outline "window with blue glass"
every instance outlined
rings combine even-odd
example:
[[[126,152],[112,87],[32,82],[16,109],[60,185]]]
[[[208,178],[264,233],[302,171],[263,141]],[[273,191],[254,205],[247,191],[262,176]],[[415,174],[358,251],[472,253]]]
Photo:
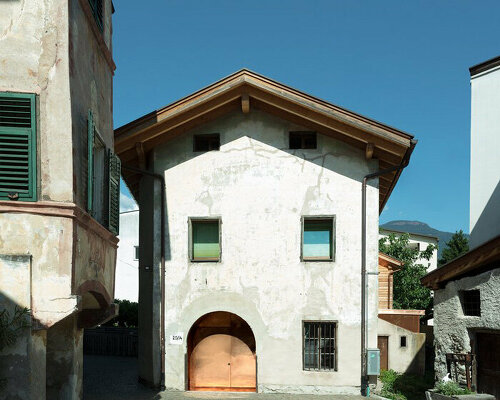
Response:
[[[328,217],[303,217],[302,224],[302,252],[301,257],[303,261],[333,261],[334,257],[334,224],[335,220],[333,216]]]

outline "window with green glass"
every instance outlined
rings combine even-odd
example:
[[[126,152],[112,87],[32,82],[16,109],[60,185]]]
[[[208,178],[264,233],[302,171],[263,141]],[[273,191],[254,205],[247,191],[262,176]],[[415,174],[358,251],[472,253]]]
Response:
[[[302,236],[303,240],[302,245],[302,259],[305,261],[329,261],[333,260],[334,248],[334,217],[303,217],[303,227]]]
[[[191,261],[219,261],[221,256],[220,235],[220,220],[216,219],[190,219],[191,233]]]
[[[36,128],[35,95],[20,93],[0,93],[0,200],[37,201],[36,169],[37,163],[36,150],[37,146],[36,139]]]

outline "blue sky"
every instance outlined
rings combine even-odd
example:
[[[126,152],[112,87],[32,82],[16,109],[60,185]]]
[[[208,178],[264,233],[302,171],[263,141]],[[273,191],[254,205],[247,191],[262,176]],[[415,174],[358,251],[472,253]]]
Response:
[[[396,219],[420,220],[435,228],[450,231],[461,229],[469,231],[470,86],[468,67],[500,54],[500,1],[400,1],[333,1],[207,1],[148,1],[138,7],[134,1],[115,1],[113,52],[117,67],[114,83],[114,123],[116,127],[172,102],[244,67],[308,93],[413,134],[419,141],[409,166],[404,172],[381,217],[381,223]],[[133,207],[125,192],[122,198],[123,209]]]

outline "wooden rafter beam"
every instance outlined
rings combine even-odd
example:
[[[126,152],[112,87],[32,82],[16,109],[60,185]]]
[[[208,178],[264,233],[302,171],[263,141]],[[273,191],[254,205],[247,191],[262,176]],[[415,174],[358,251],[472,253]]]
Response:
[[[241,105],[242,111],[244,114],[248,114],[250,111],[250,99],[248,95],[249,94],[242,94],[241,99]]]

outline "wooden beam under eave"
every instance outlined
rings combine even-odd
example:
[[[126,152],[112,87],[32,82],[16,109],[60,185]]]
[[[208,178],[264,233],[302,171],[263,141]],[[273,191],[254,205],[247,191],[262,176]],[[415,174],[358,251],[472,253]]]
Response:
[[[339,121],[334,118],[304,107],[304,106],[276,97],[275,95],[258,90],[255,87],[247,86],[248,93],[252,98],[268,104],[300,117],[305,120],[312,122],[330,129],[336,130],[344,135],[365,143],[369,142],[373,143],[376,147],[400,158],[403,157],[407,149],[410,145],[410,140],[397,139],[402,143],[397,143],[352,126]]]
[[[394,176],[392,175],[387,174],[386,176],[383,175],[379,176],[379,183],[382,183],[386,185],[387,186],[391,184],[393,182]]]
[[[244,114],[248,114],[250,111],[250,99],[248,95],[249,94],[243,94],[241,97],[241,105],[242,111]]]
[[[115,137],[115,152],[119,154],[131,148],[134,148],[136,142],[145,142],[152,139],[168,130],[173,129],[179,126],[187,123],[192,120],[198,119],[204,115],[235,101],[240,102],[241,93],[236,90],[231,90],[219,96],[190,107],[186,110],[174,110],[171,115],[167,115],[160,121],[146,129],[136,132],[132,131],[122,135]]]
[[[317,132],[348,144],[365,151],[366,146],[366,142],[361,141],[345,135],[333,129],[315,123],[309,120],[305,120],[299,116],[294,114],[291,114],[282,109],[280,109],[271,105],[252,98],[252,107],[273,115],[298,125],[301,125]],[[391,165],[398,165],[401,161],[401,157],[386,153],[384,150],[378,148],[374,148],[374,158],[383,157],[384,160],[394,163]]]
[[[367,143],[366,146],[365,154],[365,158],[368,160],[372,159],[374,151],[374,147],[373,143]]]
[[[237,111],[240,106],[239,98],[237,100],[227,104],[217,109],[205,114],[194,120],[189,121],[172,129],[166,130],[162,134],[144,142],[144,149],[146,153],[152,150],[158,145],[167,143],[179,136],[197,127],[210,122],[224,115],[234,111]]]
[[[146,159],[144,150],[143,145],[143,143],[139,142],[137,142],[136,145],[136,151],[138,159],[138,164],[139,168],[144,169],[146,169]]]

